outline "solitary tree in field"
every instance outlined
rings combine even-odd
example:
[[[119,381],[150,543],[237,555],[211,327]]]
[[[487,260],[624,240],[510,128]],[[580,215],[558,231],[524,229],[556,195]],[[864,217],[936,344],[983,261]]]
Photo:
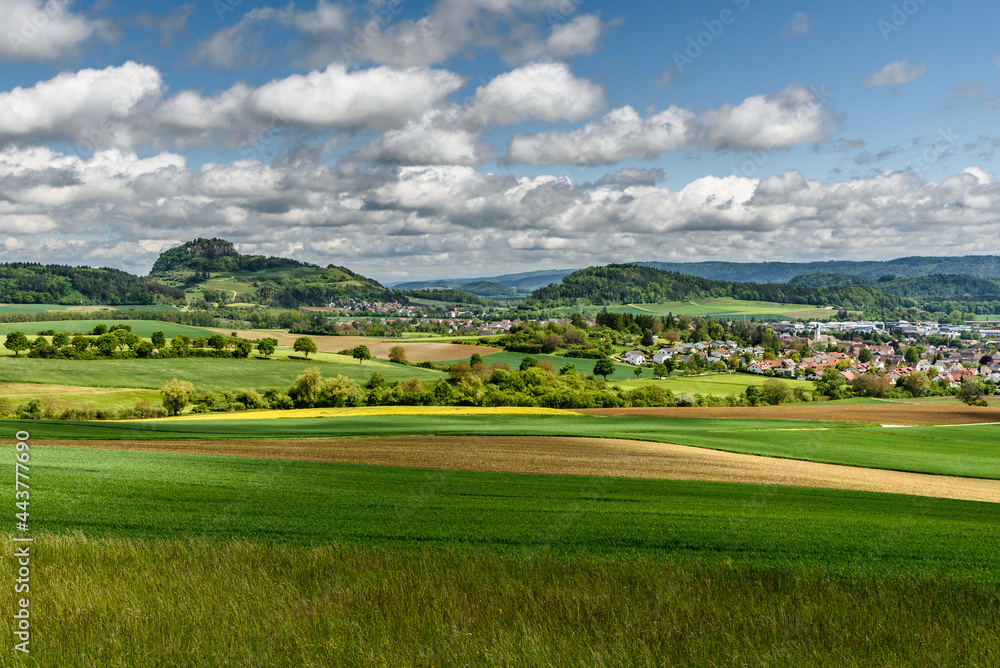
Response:
[[[257,344],[257,349],[264,357],[266,360],[275,351],[277,340],[273,338],[261,338]]]
[[[401,346],[397,345],[392,347],[389,351],[388,359],[392,362],[402,364],[407,364],[407,358],[405,349]]]
[[[160,389],[164,408],[172,415],[178,415],[182,409],[186,406],[194,389],[193,385],[189,382],[185,381],[180,381],[174,378]]]
[[[359,360],[359,365],[366,360],[371,359],[371,354],[367,346],[363,345],[359,345],[352,350],[352,357]]]
[[[22,332],[15,331],[10,333],[6,336],[5,347],[10,350],[14,351],[16,357],[19,356],[19,351],[29,349],[30,344],[25,334]]]
[[[309,354],[317,352],[317,347],[314,341],[308,337],[305,336],[297,338],[293,345],[293,349],[297,352],[303,352],[307,359]]]
[[[666,366],[661,363],[654,366],[654,374],[657,378],[661,378],[669,374],[668,373]]]
[[[151,333],[150,339],[153,346],[158,349],[162,349],[166,344],[166,340],[164,332],[161,330],[156,330]]]
[[[596,362],[594,369],[594,375],[602,376],[605,380],[609,376],[615,373],[615,365],[610,359],[601,359]]]
[[[639,366],[636,366],[633,371],[637,379],[642,375],[643,371],[643,367]]]

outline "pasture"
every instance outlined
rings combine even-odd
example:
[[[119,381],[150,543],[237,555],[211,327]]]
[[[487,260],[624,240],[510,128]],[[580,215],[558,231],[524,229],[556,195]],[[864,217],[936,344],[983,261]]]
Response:
[[[155,406],[161,406],[161,396],[157,391],[149,389],[121,388],[99,388],[52,384],[26,383],[5,383],[0,383],[0,397],[9,400],[17,406],[23,405],[33,399],[41,399],[46,403],[57,406],[61,409],[88,405],[96,409],[108,409],[117,410],[134,407],[137,402],[144,400]]]
[[[8,430],[27,429],[35,438],[137,440],[192,439],[196,440],[389,437],[420,436],[512,436],[599,437],[678,444],[744,454],[919,473],[1000,479],[1000,431],[992,424],[885,428],[878,425],[797,420],[733,419],[581,415],[570,411],[547,415],[506,414],[499,411],[494,415],[451,413],[422,416],[418,407],[404,414],[384,415],[373,409],[371,414],[271,420],[231,417],[220,419],[131,421],[119,422],[7,421]]]
[[[1000,603],[995,584],[965,575],[833,574],[817,567],[763,568],[743,563],[648,555],[608,557],[555,555],[542,544],[520,556],[452,547],[403,550],[347,544],[335,538],[315,547],[238,540],[91,538],[79,533],[72,536],[38,535],[32,547],[32,584],[32,631],[31,654],[15,657],[4,651],[0,665],[81,668],[93,666],[265,666],[275,668],[346,666],[531,666],[567,668],[582,666],[777,666],[819,668],[934,665],[992,666],[1000,663],[997,613]],[[909,538],[903,523],[870,549],[874,558]],[[0,605],[16,611],[14,587],[4,587]],[[18,568],[12,550],[4,550],[0,563],[11,574]]]
[[[578,374],[585,375],[592,375],[597,360],[576,358],[542,354],[529,355],[525,353],[507,352],[500,352],[486,353],[490,349],[478,348],[469,348],[469,355],[463,358],[453,359],[443,363],[452,363],[460,361],[469,361],[471,355],[478,352],[481,356],[485,364],[504,363],[508,365],[513,369],[518,369],[524,357],[531,356],[538,360],[549,360],[555,365],[557,370],[569,363],[574,365]],[[615,373],[607,377],[609,381],[634,378],[633,366],[615,363]],[[652,369],[645,369],[646,374],[651,373]]]
[[[382,339],[374,337],[354,336],[332,336],[318,335],[309,337],[315,342],[319,351],[335,353],[362,345],[367,346],[374,357],[387,359],[391,349],[396,346],[401,346],[406,351],[407,359],[412,362],[450,360],[462,355],[471,356],[475,351],[483,355],[497,352],[498,348],[451,343],[451,338],[444,340],[415,341],[411,339]],[[254,340],[267,337],[278,339],[279,345],[291,346],[300,335],[283,332],[260,330],[236,330],[239,337]],[[213,329],[212,332],[230,334],[233,330]]]
[[[105,324],[109,328],[116,324],[125,324],[130,326],[132,332],[148,339],[153,331],[161,330],[168,339],[181,334],[192,337],[210,337],[214,332],[207,329],[167,322],[146,320],[118,320],[110,317],[101,319],[87,320],[69,320],[47,321],[15,323],[0,323],[0,334],[4,335],[9,331],[20,331],[28,335],[34,335],[41,331],[52,330],[65,332],[72,335],[77,334],[85,334],[89,335],[98,324]]]
[[[686,376],[676,373],[668,377],[659,379],[652,377],[652,369],[645,368],[641,377],[636,381],[634,374],[622,374],[623,380],[613,383],[624,388],[633,388],[647,386],[662,387],[671,391],[675,394],[684,393],[722,396],[743,394],[748,386],[761,387],[768,378],[760,375],[737,373],[709,374],[704,375]],[[800,388],[812,392],[816,386],[812,381],[780,379],[790,389]],[[620,375],[616,373],[612,378],[617,379]],[[628,380],[630,375],[633,380]]]
[[[443,376],[440,372],[371,360],[361,364],[349,357],[331,355],[322,360],[297,358],[291,359],[262,359],[252,356],[248,359],[218,358],[180,358],[133,360],[69,360],[5,357],[0,365],[0,382],[17,383],[46,383],[87,387],[120,387],[125,383],[132,387],[158,389],[173,378],[189,381],[199,390],[232,391],[242,388],[264,390],[273,386],[286,391],[294,380],[309,367],[319,366],[324,377],[344,375],[361,384],[366,383],[376,370],[388,380],[404,380],[414,377],[431,382]]]
[[[48,447],[32,448],[32,514],[34,531],[63,535],[82,530],[89,537],[238,539],[317,546],[335,540],[352,545],[408,548],[448,546],[513,554],[549,551],[559,554],[684,556],[710,561],[733,560],[763,566],[803,564],[843,573],[899,572],[975,573],[995,579],[1000,571],[1000,535],[991,529],[1000,523],[1000,504],[833,490],[713,482],[445,471],[330,463]],[[906,520],[907,532],[894,546],[872,554]],[[13,487],[0,491],[0,500],[13,507]]]

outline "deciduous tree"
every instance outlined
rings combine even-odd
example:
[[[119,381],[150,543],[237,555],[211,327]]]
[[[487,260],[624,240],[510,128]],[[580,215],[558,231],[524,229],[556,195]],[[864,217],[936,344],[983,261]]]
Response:
[[[297,338],[293,345],[293,350],[304,354],[307,359],[308,355],[317,351],[317,347],[314,341],[309,337],[304,336]]]
[[[178,415],[187,404],[194,389],[193,385],[189,382],[185,381],[180,381],[176,378],[174,378],[159,390],[162,398],[164,408],[172,415]]]

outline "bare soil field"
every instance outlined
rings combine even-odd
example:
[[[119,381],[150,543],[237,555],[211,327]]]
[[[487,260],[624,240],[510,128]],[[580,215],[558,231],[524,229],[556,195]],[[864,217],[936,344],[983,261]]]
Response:
[[[859,468],[739,454],[668,444],[592,438],[546,437],[413,436],[376,438],[233,441],[68,441],[39,439],[33,446],[92,448],[365,464],[436,469],[542,474],[560,474],[752,483],[893,493],[1000,503],[1000,480],[975,479]]]
[[[605,409],[576,409],[576,412],[608,416],[676,417],[758,419],[814,420],[844,422],[905,425],[962,424],[993,422],[1000,422],[1000,405],[992,403],[987,407],[969,407],[955,400],[944,402],[885,403],[869,404],[840,404],[836,402],[797,404],[782,406],[732,407],[635,408]]]
[[[319,351],[335,353],[361,345],[366,345],[375,358],[387,359],[391,348],[398,345],[403,347],[410,362],[455,360],[463,357],[467,358],[476,352],[484,356],[491,353],[500,352],[499,348],[448,343],[428,342],[407,342],[356,336],[309,336],[316,344]],[[256,340],[267,337],[277,339],[278,345],[291,346],[300,335],[286,333],[251,330],[237,330],[237,334],[242,338]],[[212,329],[211,331],[229,335],[234,330]]]

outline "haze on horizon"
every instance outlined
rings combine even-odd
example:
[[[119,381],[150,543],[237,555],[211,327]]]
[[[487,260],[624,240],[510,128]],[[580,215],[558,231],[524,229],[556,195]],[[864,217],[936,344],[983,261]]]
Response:
[[[998,249],[997,108],[1000,104],[1000,53],[992,34],[1000,7],[984,0],[955,3],[927,0],[804,5],[782,1],[719,0],[703,3],[613,3],[602,0],[378,0],[290,4],[228,0],[160,4],[0,0],[0,62],[0,260],[113,266],[144,275],[162,250],[197,237],[222,237],[242,251],[345,266],[384,282],[503,274],[631,261],[789,261],[890,259],[904,256],[990,254]]]

